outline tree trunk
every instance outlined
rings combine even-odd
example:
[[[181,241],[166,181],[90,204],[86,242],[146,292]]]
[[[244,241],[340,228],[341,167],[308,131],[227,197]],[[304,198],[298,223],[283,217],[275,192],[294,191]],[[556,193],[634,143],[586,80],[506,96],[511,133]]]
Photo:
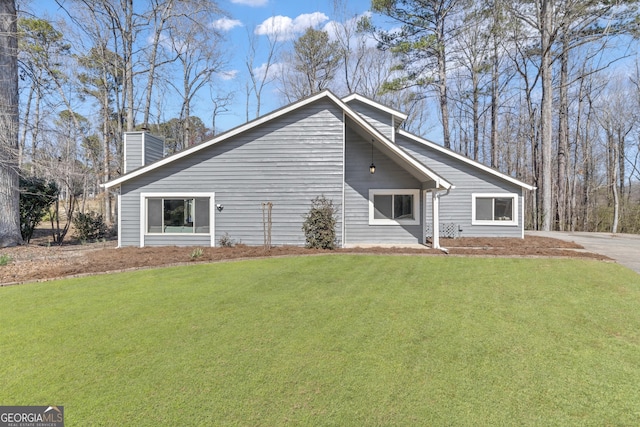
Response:
[[[125,9],[125,17],[126,23],[125,30],[123,33],[123,40],[125,60],[125,76],[127,89],[126,98],[127,114],[126,131],[130,132],[134,130],[134,102],[133,61],[133,45],[134,39],[133,30],[133,0],[126,0]],[[122,133],[118,136],[122,137]]]
[[[566,157],[569,137],[568,130],[568,59],[569,49],[567,36],[564,36],[562,43],[562,51],[560,59],[561,63],[559,98],[559,118],[558,141],[558,150],[557,193],[557,226],[559,231],[565,231],[566,211],[566,203],[567,199],[566,195],[567,181],[567,161]]]
[[[149,62],[149,72],[146,90],[146,97],[143,115],[143,125],[145,128],[149,128],[149,122],[151,103],[155,79],[157,56],[162,33],[166,22],[174,4],[173,0],[169,0],[163,8],[162,11],[154,10],[154,15],[159,17],[159,21],[156,22],[156,26],[154,29],[154,37],[151,49],[151,54]],[[161,7],[159,4],[157,7]]]
[[[472,80],[473,84],[473,98],[472,102],[473,104],[472,108],[473,118],[473,160],[478,161],[479,141],[479,123],[480,119],[479,114],[479,95],[480,91],[479,86],[479,79],[477,70],[473,69],[473,76]]]
[[[183,87],[184,92],[184,96],[182,110],[183,139],[182,148],[187,148],[190,144],[190,121],[189,117],[190,113],[190,98],[189,100],[190,93],[189,70],[185,62],[184,64]]]
[[[582,231],[592,231],[589,225],[590,215],[591,196],[593,185],[593,177],[595,173],[593,165],[593,149],[588,135],[586,131],[582,138],[583,164],[582,166],[584,170],[584,180],[582,196],[583,214]],[[590,123],[590,117],[588,116],[586,121]],[[584,127],[588,129],[588,124]]]
[[[542,85],[541,118],[541,133],[540,137],[541,153],[541,211],[542,231],[551,231],[552,209],[552,129],[553,97],[552,80],[553,76],[551,52],[553,8],[553,0],[541,0],[540,10],[541,14],[541,69],[540,69]]]
[[[577,207],[578,176],[580,173],[580,157],[579,152],[581,133],[587,133],[582,124],[583,118],[584,92],[585,88],[583,79],[579,85],[579,91],[577,97],[577,112],[575,120],[575,135],[573,139],[573,147],[567,150],[572,151],[571,163],[572,161],[572,173],[570,185],[567,186],[570,188],[570,196],[568,197],[567,216],[569,223],[569,231],[576,231],[578,212]],[[587,119],[586,124],[589,124]]]
[[[492,168],[497,168],[498,164],[497,136],[498,136],[498,106],[499,66],[499,57],[497,41],[494,34],[493,57],[492,71],[491,92],[491,122],[490,145],[490,158],[491,156],[490,164]]]
[[[30,112],[31,105],[34,91],[36,90],[36,85],[33,81],[29,89],[27,101],[25,104],[25,110],[23,116],[23,126],[22,133],[20,137],[18,157],[18,168],[21,169],[24,161],[24,155],[26,148],[26,140],[29,120]],[[32,155],[32,175],[33,173],[33,153]]]
[[[613,218],[611,230],[612,233],[617,233],[619,218],[619,209],[620,203],[619,199],[618,178],[620,166],[620,162],[618,148],[618,143],[615,139],[612,132],[609,137],[610,148],[611,152],[611,179],[610,184],[612,189],[613,203]]]
[[[626,129],[618,129],[618,154],[619,176],[619,190],[620,194],[624,199],[625,189],[625,173],[626,175],[625,166],[625,156],[626,148],[625,146],[626,136],[628,132],[626,133]],[[631,128],[628,130],[631,131]]]
[[[438,65],[438,74],[439,84],[438,82],[439,95],[440,111],[442,116],[443,136],[444,148],[450,148],[449,114],[448,107],[447,79],[446,70],[446,53],[444,45],[445,41],[444,27],[444,23],[441,22],[438,29],[439,46],[437,59]]]
[[[18,87],[17,47],[17,20],[15,0],[0,0],[0,70],[2,70],[0,74],[0,247],[14,246],[22,243],[20,228],[19,197],[19,179],[17,163],[17,158],[19,142],[19,114]]]
[[[501,25],[501,4],[495,0],[492,10],[493,15],[492,42],[492,59],[491,82],[491,122],[490,145],[490,165],[493,169],[498,167],[498,152],[497,148],[498,130],[498,114],[499,92],[500,70],[500,59],[501,53],[499,50],[499,29]]]
[[[103,124],[102,122],[103,150],[103,179],[105,183],[109,181],[111,177],[110,170],[110,163],[111,157],[110,152],[110,148],[109,105],[109,94],[105,91],[103,94],[102,104]],[[112,224],[111,205],[111,197],[108,189],[103,188],[104,208],[104,216],[106,224]]]

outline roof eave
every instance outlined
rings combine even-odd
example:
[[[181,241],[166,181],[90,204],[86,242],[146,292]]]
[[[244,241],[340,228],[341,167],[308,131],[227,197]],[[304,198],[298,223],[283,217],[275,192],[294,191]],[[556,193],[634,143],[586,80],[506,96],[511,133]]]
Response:
[[[155,169],[213,145],[239,134],[245,131],[288,113],[302,106],[309,104],[329,95],[336,101],[338,99],[328,91],[323,91],[302,100],[295,102],[249,122],[232,129],[207,141],[179,152],[146,166],[144,166],[106,183],[100,184],[101,187],[108,189]]]
[[[426,139],[410,133],[401,129],[397,132],[401,135],[419,142],[443,153],[466,163],[507,181],[508,181],[525,189],[530,191],[536,189],[536,187],[523,182],[506,174],[500,172],[481,163],[475,161],[455,152]]]
[[[420,162],[412,157],[406,152],[387,138],[379,131],[365,120],[356,112],[340,99],[334,99],[347,115],[351,119],[359,125],[376,141],[377,141],[407,164],[407,166],[413,169],[424,177],[436,182],[437,188],[449,189],[452,185],[442,177],[432,171]]]
[[[407,114],[381,104],[373,100],[356,93],[353,93],[341,99],[346,104],[352,100],[356,100],[366,104],[372,107],[383,111],[390,114],[394,117],[400,119],[400,121],[404,121],[408,118]]]

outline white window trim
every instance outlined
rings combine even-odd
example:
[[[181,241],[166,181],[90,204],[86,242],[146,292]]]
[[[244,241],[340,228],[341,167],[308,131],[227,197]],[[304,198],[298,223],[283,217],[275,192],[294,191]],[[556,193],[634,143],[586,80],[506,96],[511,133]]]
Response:
[[[420,208],[421,202],[419,189],[369,189],[369,225],[420,225]],[[375,209],[374,208],[374,195],[411,195],[414,197],[413,204],[413,219],[402,219],[398,220],[390,219],[378,219],[374,218]]]
[[[519,217],[518,212],[519,196],[515,193],[472,193],[472,225],[480,225],[503,226],[517,226]],[[513,213],[511,221],[497,220],[476,220],[476,198],[513,198]]]
[[[140,247],[144,247],[145,236],[210,236],[211,247],[215,246],[215,227],[215,193],[199,192],[171,192],[169,193],[140,193]],[[148,221],[147,208],[147,198],[174,198],[178,199],[199,198],[209,198],[210,203],[209,210],[210,233],[147,233],[147,219]]]

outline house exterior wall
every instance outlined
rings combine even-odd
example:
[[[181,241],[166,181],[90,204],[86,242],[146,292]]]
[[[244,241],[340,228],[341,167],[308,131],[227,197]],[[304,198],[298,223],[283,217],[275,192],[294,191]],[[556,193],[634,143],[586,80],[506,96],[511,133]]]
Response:
[[[396,135],[396,143],[414,157],[439,175],[444,177],[455,187],[449,194],[440,196],[440,224],[450,224],[457,230],[461,230],[457,237],[523,237],[524,227],[522,216],[524,207],[521,187],[438,151],[402,135]],[[472,225],[472,194],[517,194],[517,225]],[[431,198],[427,196],[426,223],[431,224]]]
[[[312,199],[322,195],[333,201],[341,217],[342,207],[344,139],[342,110],[330,101],[321,99],[187,156],[125,182],[121,185],[121,246],[140,246],[141,224],[141,193],[215,193],[215,204],[224,205],[222,213],[213,208],[209,215],[215,215],[214,244],[227,232],[231,240],[251,245],[264,244],[263,212],[261,203],[273,202],[271,241],[273,245],[304,245],[305,239],[302,229],[303,217],[309,211]],[[208,244],[212,236],[191,234],[187,235],[146,235],[144,245],[179,245]],[[340,218],[336,228],[339,244],[342,239],[342,220]]]
[[[368,170],[371,162],[371,142],[364,139],[354,131],[351,127],[347,126],[346,130],[345,193],[345,244],[349,245],[366,244],[409,244],[422,243],[422,225],[369,225],[369,189],[420,189],[421,185],[419,181],[395,163],[382,155],[378,150],[373,149],[373,160],[376,166],[376,171],[373,175]],[[418,200],[420,208],[420,220],[424,217],[422,200]]]
[[[390,140],[393,141],[395,137],[395,130],[393,126],[393,116],[387,112],[382,111],[357,100],[353,100],[348,103],[349,107],[361,115],[362,118],[379,131]]]

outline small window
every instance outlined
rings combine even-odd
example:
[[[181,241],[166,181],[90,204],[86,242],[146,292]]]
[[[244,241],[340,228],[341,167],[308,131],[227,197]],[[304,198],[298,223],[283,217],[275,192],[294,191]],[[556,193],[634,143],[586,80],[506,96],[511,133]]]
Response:
[[[473,194],[472,216],[472,225],[517,225],[517,195],[513,194]]]
[[[210,202],[210,198],[147,198],[147,233],[153,234],[176,233],[209,233],[210,215],[209,208]]]
[[[412,225],[419,224],[419,190],[370,190],[369,198],[370,212],[370,219],[369,223],[372,225]]]

